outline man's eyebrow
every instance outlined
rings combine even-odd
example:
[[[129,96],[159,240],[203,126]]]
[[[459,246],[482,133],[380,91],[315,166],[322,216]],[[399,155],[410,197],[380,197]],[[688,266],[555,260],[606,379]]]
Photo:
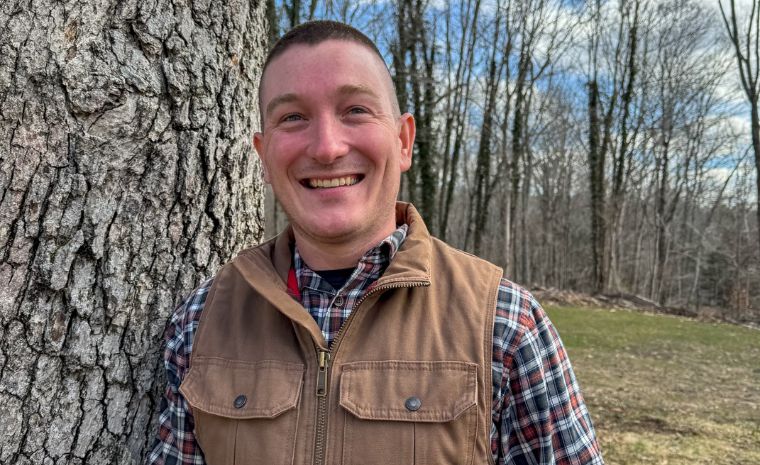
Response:
[[[341,96],[350,96],[360,94],[364,94],[374,98],[379,99],[379,95],[371,88],[368,86],[360,84],[347,84],[339,87],[337,94]]]
[[[291,93],[285,93],[287,94],[282,94],[272,99],[267,105],[265,111],[265,115],[269,115],[276,107],[282,104],[289,103],[298,100],[297,94]]]
[[[336,94],[343,97],[357,95],[366,95],[376,99],[380,99],[380,97],[371,87],[360,84],[347,84],[339,87]],[[265,111],[265,115],[269,115],[278,106],[282,104],[289,103],[299,100],[299,97],[294,93],[285,93],[273,98],[267,105]]]

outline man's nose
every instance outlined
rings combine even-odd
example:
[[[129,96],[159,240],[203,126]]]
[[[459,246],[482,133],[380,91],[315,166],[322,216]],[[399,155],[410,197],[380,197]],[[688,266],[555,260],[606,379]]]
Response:
[[[331,115],[318,117],[312,127],[312,138],[310,152],[311,157],[320,163],[327,164],[331,163],[348,153],[348,145],[345,140],[341,121],[336,117]]]

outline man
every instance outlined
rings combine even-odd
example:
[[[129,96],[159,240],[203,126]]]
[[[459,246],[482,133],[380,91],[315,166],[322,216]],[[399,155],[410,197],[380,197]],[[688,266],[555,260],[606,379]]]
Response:
[[[412,205],[396,203],[401,173],[410,168],[415,129],[413,116],[400,113],[390,75],[375,45],[359,31],[339,23],[320,21],[300,25],[281,38],[267,57],[260,85],[262,132],[255,135],[254,145],[263,163],[264,173],[292,224],[274,240],[243,252],[197,289],[176,310],[168,327],[165,359],[168,381],[157,440],[146,461],[150,464],[488,464],[602,464],[596,437],[563,346],[543,310],[525,290],[501,278],[501,269],[432,239]]]

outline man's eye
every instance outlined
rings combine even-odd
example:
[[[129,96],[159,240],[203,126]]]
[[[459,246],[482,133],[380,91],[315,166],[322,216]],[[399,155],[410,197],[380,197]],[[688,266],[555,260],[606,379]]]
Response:
[[[350,108],[349,111],[350,114],[364,114],[368,113],[368,110],[366,108],[362,107],[355,106]]]
[[[297,114],[291,114],[284,116],[282,119],[283,122],[287,122],[298,121],[303,119],[301,115]]]

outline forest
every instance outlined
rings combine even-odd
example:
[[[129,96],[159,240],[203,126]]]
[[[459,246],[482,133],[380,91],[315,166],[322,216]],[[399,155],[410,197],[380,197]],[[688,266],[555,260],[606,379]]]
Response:
[[[461,0],[449,2],[424,0],[374,1],[270,1],[267,6],[270,42],[284,30],[309,19],[334,19],[354,25],[372,37],[386,56],[402,107],[415,115],[418,130],[413,169],[404,175],[401,198],[415,203],[436,236],[504,267],[506,276],[525,285],[598,293],[635,294],[658,304],[691,309],[712,308],[726,318],[745,319],[760,305],[758,182],[760,140],[757,135],[758,65],[758,2],[681,0],[570,1],[562,0]],[[286,220],[269,195],[267,203],[267,236],[275,233]]]

